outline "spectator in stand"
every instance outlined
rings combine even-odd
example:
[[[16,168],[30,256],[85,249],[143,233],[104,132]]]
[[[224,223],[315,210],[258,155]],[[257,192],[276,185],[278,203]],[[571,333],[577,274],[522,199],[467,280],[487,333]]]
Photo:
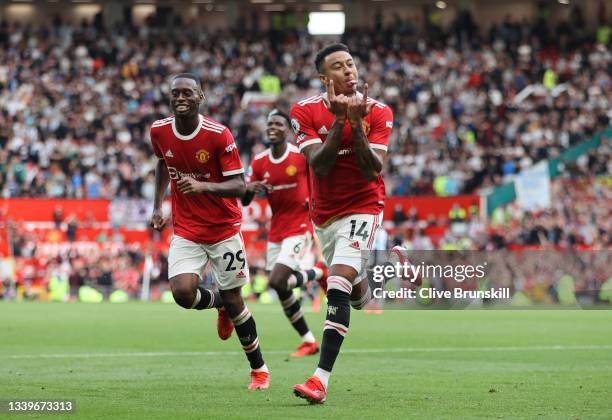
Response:
[[[304,34],[273,33],[275,42],[257,32],[236,31],[171,33],[150,23],[113,32],[91,24],[71,26],[58,19],[41,27],[0,22],[0,194],[5,197],[35,196],[104,198],[149,196],[155,159],[149,145],[148,125],[169,112],[165,99],[168,75],[196,70],[205,82],[207,115],[230,126],[245,163],[264,147],[261,143],[267,111],[320,91],[318,76],[310,64],[322,41]],[[575,15],[557,28],[560,36],[550,37],[552,29],[542,21],[518,24],[509,16],[501,25],[480,36],[472,18],[465,12],[445,34],[439,26],[419,34],[411,23],[400,21],[380,30],[349,30],[340,39],[355,51],[368,51],[356,58],[373,95],[394,108],[395,121],[385,176],[389,195],[454,194],[471,193],[499,183],[533,163],[557,154],[610,125],[612,89],[610,44],[593,41]],[[257,91],[269,80],[280,83],[283,92],[271,107],[242,105],[246,93]],[[602,29],[597,37],[606,40],[606,32]]]

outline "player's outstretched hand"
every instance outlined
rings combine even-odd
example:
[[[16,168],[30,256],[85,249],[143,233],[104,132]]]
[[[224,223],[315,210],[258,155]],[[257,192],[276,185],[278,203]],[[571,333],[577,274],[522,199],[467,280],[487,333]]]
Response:
[[[335,92],[332,78],[327,83],[327,89],[328,97],[327,95],[329,109],[334,115],[338,119],[347,118],[347,113],[349,101],[349,98],[342,94],[336,96]]]
[[[206,183],[197,181],[192,178],[180,178],[176,184],[180,192],[187,195],[191,195],[204,193],[206,190]]]
[[[151,216],[150,226],[154,229],[161,232],[164,227],[165,226],[167,221],[166,220],[163,216],[162,209],[158,209],[153,211],[152,218]]]
[[[253,181],[255,182],[248,183],[247,186],[247,191],[255,193],[266,192],[270,192],[272,188],[272,186],[261,181]]]
[[[349,122],[354,123],[359,122],[363,118],[371,111],[372,105],[367,103],[368,97],[368,86],[367,82],[364,86],[364,92],[362,97],[360,98],[356,95],[349,98],[348,105],[348,114]]]

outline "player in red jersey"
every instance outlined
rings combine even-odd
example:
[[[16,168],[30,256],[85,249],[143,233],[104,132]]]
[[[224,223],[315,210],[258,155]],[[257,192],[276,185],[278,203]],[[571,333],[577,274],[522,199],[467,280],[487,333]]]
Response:
[[[319,348],[314,336],[308,327],[300,307],[300,303],[293,293],[293,289],[313,280],[319,280],[323,285],[326,277],[326,267],[321,263],[308,267],[308,258],[312,253],[313,235],[308,209],[308,190],[306,169],[307,165],[306,161],[295,146],[286,140],[291,127],[288,115],[274,109],[268,116],[266,135],[272,147],[255,156],[252,162],[247,181],[247,191],[242,200],[242,205],[248,205],[256,193],[265,192],[272,210],[271,228],[268,236],[266,269],[270,271],[269,284],[277,293],[285,314],[302,339],[302,343],[291,356],[300,357],[318,353]]]
[[[172,81],[170,103],[174,116],[154,122],[150,131],[153,150],[159,159],[156,168],[154,208],[151,221],[152,228],[161,230],[166,223],[161,210],[162,201],[169,183],[172,191],[172,214],[174,229],[168,259],[170,283],[175,302],[186,309],[224,308],[227,312],[220,311],[219,325],[221,338],[228,338],[233,324],[251,367],[251,381],[248,389],[265,389],[269,387],[269,372],[261,353],[255,322],[241,296],[241,287],[248,282],[249,271],[240,229],[242,217],[237,201],[245,192],[244,170],[233,138],[228,128],[199,114],[199,107],[204,98],[199,78],[185,72],[174,77]],[[203,270],[209,262],[220,291],[207,290],[198,285]],[[227,315],[232,319],[230,324]]]
[[[310,207],[315,231],[321,242],[323,254],[330,268],[327,294],[328,306],[318,367],[313,375],[304,383],[293,386],[295,395],[315,403],[323,403],[326,399],[328,382],[332,369],[349,326],[350,308],[362,309],[372,297],[366,274],[368,253],[372,248],[376,234],[382,223],[385,192],[381,172],[393,123],[393,115],[389,107],[368,97],[368,85],[364,84],[363,93],[358,92],[358,73],[348,48],[342,44],[332,44],[318,52],[315,62],[322,82],[327,88],[327,93],[309,98],[294,105],[291,111],[291,120],[299,149],[305,156],[309,165]]]

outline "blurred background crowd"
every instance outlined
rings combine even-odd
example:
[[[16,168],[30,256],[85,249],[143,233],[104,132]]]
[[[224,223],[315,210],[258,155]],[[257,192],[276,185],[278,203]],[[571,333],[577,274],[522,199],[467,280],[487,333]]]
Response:
[[[207,102],[202,112],[230,127],[246,164],[260,149],[268,106],[251,106],[245,99],[252,92],[280,93],[275,105],[287,110],[295,101],[322,91],[313,57],[325,41],[304,33],[203,32],[200,28],[173,33],[154,27],[128,27],[112,32],[87,21],[79,26],[64,24],[59,18],[42,28],[0,22],[0,191],[3,197],[62,197],[113,198],[119,196],[152,198],[154,159],[147,130],[153,121],[168,115],[169,75],[186,71],[201,75]],[[610,40],[588,36],[579,15],[553,28],[541,22],[515,22],[511,17],[482,35],[469,15],[457,21],[447,33],[420,33],[409,22],[400,20],[385,29],[349,30],[341,37],[358,60],[361,81],[369,82],[371,96],[393,107],[395,120],[386,174],[388,195],[460,194],[496,184],[538,161],[555,155],[610,125],[612,92]]]
[[[231,128],[246,167],[253,155],[263,149],[265,118],[272,106],[287,110],[295,101],[323,91],[314,64],[314,55],[327,40],[308,35],[304,30],[250,31],[243,28],[211,32],[196,26],[187,31],[157,27],[153,21],[110,31],[97,21],[68,24],[57,18],[42,26],[18,24],[0,20],[0,194],[3,198],[30,197],[97,199],[153,198],[155,157],[151,148],[148,130],[154,120],[168,116],[169,74],[192,71],[202,77],[206,101],[201,112]],[[388,196],[453,196],[463,194],[484,194],[537,162],[555,157],[612,125],[612,58],[609,27],[603,19],[600,28],[588,28],[579,12],[555,26],[542,19],[521,22],[510,15],[484,32],[468,13],[462,13],[447,30],[429,26],[421,28],[399,18],[391,25],[376,24],[370,29],[348,29],[339,39],[349,46],[358,64],[361,80],[368,82],[370,95],[393,107],[395,120],[384,175]],[[457,209],[442,218],[419,214],[419,208],[397,208],[387,226],[380,247],[401,244],[413,250],[444,249],[494,250],[528,247],[609,250],[611,242],[611,150],[608,139],[564,169],[560,177],[552,182],[552,206],[538,211],[525,211],[515,203],[498,208],[489,219],[474,211]],[[136,298],[146,265],[153,286],[163,285],[167,275],[166,249],[151,252],[126,245],[112,250],[59,254],[47,260],[33,259],[47,232],[37,232],[17,223],[9,227],[14,257],[31,259],[17,271],[17,283],[48,282],[55,275],[68,280],[74,296],[78,287],[89,283],[104,289],[120,288]],[[61,216],[57,222],[71,242],[84,222]],[[3,277],[13,268],[3,261],[0,272]],[[102,245],[109,236],[97,238]]]

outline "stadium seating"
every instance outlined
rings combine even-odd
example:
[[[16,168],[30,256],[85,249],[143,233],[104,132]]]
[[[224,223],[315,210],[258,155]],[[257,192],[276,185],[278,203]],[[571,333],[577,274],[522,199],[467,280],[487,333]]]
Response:
[[[163,30],[106,32],[92,25],[71,26],[58,23],[42,29],[4,23],[0,27],[0,127],[0,190],[4,197],[63,197],[112,198],[118,196],[152,198],[154,159],[148,136],[149,123],[169,113],[167,102],[169,74],[190,70],[202,76],[207,100],[203,112],[231,128],[245,163],[262,148],[264,116],[272,105],[287,109],[292,102],[322,90],[312,59],[322,41],[303,35],[297,42],[293,36],[270,38],[254,35],[239,38],[231,33],[206,34],[195,31],[170,39]],[[611,60],[609,49],[593,41],[579,46],[546,36],[540,29],[508,23],[492,29],[485,39],[476,38],[463,42],[451,32],[441,41],[387,28],[380,32],[357,30],[348,32],[342,37],[359,60],[361,79],[369,82],[370,95],[392,106],[396,115],[386,173],[388,195],[453,195],[476,192],[480,187],[494,185],[537,161],[554,156],[609,125],[612,83],[608,71]],[[283,91],[275,101],[245,101],[245,96],[266,87],[257,82],[271,74],[278,78]],[[201,37],[208,37],[205,43],[195,42]]]
[[[342,38],[358,60],[361,79],[369,83],[370,95],[392,106],[395,120],[384,176],[390,198],[386,226],[390,243],[402,243],[412,249],[490,249],[551,246],[602,249],[610,246],[610,147],[607,141],[564,171],[562,178],[553,182],[553,208],[527,214],[513,204],[500,208],[490,222],[481,220],[477,204],[468,200],[453,211],[462,194],[477,194],[502,183],[536,162],[555,157],[610,125],[612,113],[612,56],[608,46],[589,39],[577,44],[567,37],[550,37],[553,28],[507,20],[483,36],[462,37],[460,24],[444,34],[418,33],[407,25],[375,30],[349,30]],[[168,75],[186,70],[201,75],[207,102],[201,112],[229,126],[235,137],[245,165],[265,147],[262,141],[266,113],[272,106],[288,109],[293,102],[322,90],[312,59],[323,41],[301,33],[298,42],[294,36],[195,32],[171,37],[162,29],[130,28],[112,33],[87,22],[79,26],[56,22],[50,26],[37,28],[0,21],[0,193],[3,198],[99,199],[140,198],[152,203],[154,158],[147,129],[153,121],[168,114]],[[9,232],[17,260],[17,281],[23,285],[45,284],[58,272],[70,278],[70,285],[121,283],[135,296],[134,273],[142,273],[146,254],[153,255],[153,283],[164,280],[167,273],[165,243],[145,231],[110,225],[92,226],[85,217],[77,217],[71,228],[69,214],[61,217],[57,226],[28,223],[33,220],[7,220],[0,208],[0,245],[7,249]],[[123,245],[98,249],[72,247],[70,253],[56,252],[49,261],[34,259],[38,242],[114,242]],[[262,267],[265,221],[258,221],[247,241],[252,267]],[[418,205],[394,206],[417,196],[444,196],[444,207],[435,215]],[[111,258],[122,261],[121,268],[105,270]]]

